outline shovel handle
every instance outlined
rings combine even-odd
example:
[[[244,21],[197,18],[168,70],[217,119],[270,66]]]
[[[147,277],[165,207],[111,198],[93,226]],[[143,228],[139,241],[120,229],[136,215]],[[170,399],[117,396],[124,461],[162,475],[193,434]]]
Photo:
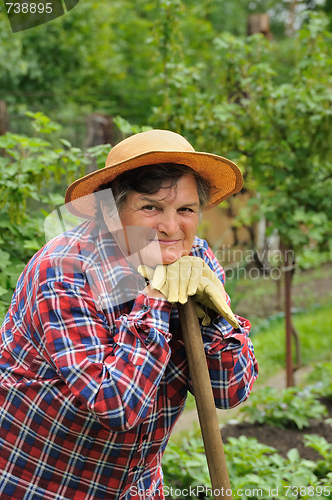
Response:
[[[228,499],[232,499],[232,494],[224,451],[219,425],[206,358],[203,343],[200,327],[196,311],[195,303],[193,297],[188,297],[188,302],[184,304],[177,304],[182,332],[186,353],[197,409],[206,455],[214,498],[215,500]]]

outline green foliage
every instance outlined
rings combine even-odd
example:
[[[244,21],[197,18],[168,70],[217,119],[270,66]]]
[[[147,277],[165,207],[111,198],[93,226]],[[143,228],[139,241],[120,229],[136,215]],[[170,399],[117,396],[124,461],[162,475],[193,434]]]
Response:
[[[211,70],[214,65],[215,51],[212,41],[222,32],[230,32],[236,36],[246,36],[248,14],[272,8],[271,28],[275,35],[283,31],[281,19],[287,16],[289,5],[287,1],[272,0],[252,3],[245,0],[201,0],[172,0],[155,2],[151,0],[123,0],[115,2],[104,0],[85,0],[65,15],[41,26],[13,34],[5,12],[5,5],[0,2],[0,97],[6,100],[11,113],[21,113],[27,109],[42,109],[68,127],[66,138],[75,137],[69,125],[80,131],[86,114],[95,111],[105,112],[113,116],[120,115],[140,125],[148,123],[152,108],[160,109],[159,119],[166,117],[173,98],[187,100],[183,103],[190,114],[190,103],[195,104],[196,85],[203,89],[212,89],[216,93],[219,83],[210,79]],[[286,75],[290,50],[279,58],[279,72]],[[21,123],[17,121],[14,125],[21,131]],[[202,62],[196,71],[197,61]],[[165,109],[160,108],[165,101]]]
[[[277,498],[285,499],[292,497],[317,500],[323,496],[327,498],[332,498],[330,485],[332,476],[328,471],[317,474],[320,470],[317,462],[301,459],[297,449],[291,449],[288,453],[286,458],[281,457],[275,449],[260,443],[254,438],[248,438],[242,436],[238,438],[230,438],[228,443],[224,444],[224,448],[233,496],[234,500],[241,499],[249,500]],[[172,498],[185,499],[188,494],[188,489],[193,495],[193,499],[198,497],[194,494],[200,491],[200,498],[212,497],[212,492],[203,445],[202,438],[193,435],[184,437],[177,445],[172,439],[168,445],[162,461],[167,496]],[[321,443],[320,450],[326,453]]]
[[[326,30],[327,19],[313,11],[294,40],[291,48],[289,41],[285,42],[293,57],[293,63],[281,80],[275,69],[280,67],[277,54],[280,46],[258,34],[242,39],[228,33],[222,33],[214,38],[213,45],[214,61],[204,59],[190,66],[180,61],[172,66],[164,93],[164,101],[159,107],[154,109],[153,124],[166,126],[187,136],[198,150],[207,150],[230,158],[237,162],[244,174],[246,189],[255,194],[240,214],[239,223],[244,224],[252,223],[264,216],[268,223],[268,231],[277,230],[283,243],[300,254],[308,245],[315,245],[321,251],[330,252],[332,245],[332,207],[329,200],[332,186],[332,153],[329,145],[332,139],[332,35]],[[209,73],[209,81],[204,77]]]
[[[181,489],[203,485],[210,485],[209,473],[202,440],[201,438],[192,435],[183,439],[180,444],[176,444],[173,440],[169,442],[165,453],[163,457],[163,470],[167,486],[174,489],[181,488]],[[170,496],[175,498],[173,494]]]
[[[309,391],[300,391],[299,388],[293,387],[288,388],[282,391],[279,391],[270,387],[266,387],[251,395],[250,400],[250,405],[243,407],[240,411],[244,413],[251,423],[265,424],[283,428],[296,427],[300,429],[309,426],[309,418],[318,418],[327,413],[326,407],[320,403],[314,394]]]
[[[315,242],[321,250],[330,249],[332,232],[330,204],[327,202],[332,180],[332,162],[331,151],[328,145],[331,141],[332,57],[332,37],[326,30],[326,20],[313,13],[304,28],[300,31],[296,46],[297,60],[288,82],[275,86],[273,79],[273,70],[266,58],[269,48],[267,43],[260,42],[260,47],[263,52],[259,62],[240,64],[247,50],[249,62],[253,55],[255,44],[251,43],[232,52],[234,59],[231,66],[238,89],[237,96],[239,103],[235,105],[233,115],[233,126],[236,119],[238,135],[233,136],[236,142],[232,147],[244,151],[247,157],[246,167],[253,175],[257,182],[258,198],[251,198],[250,205],[253,215],[257,216],[258,207],[269,223],[269,230],[277,229],[282,240],[286,245],[300,253],[307,244]]]
[[[86,114],[96,111],[100,111],[111,114],[125,114],[131,112],[131,117],[146,121],[151,107],[154,101],[154,94],[146,83],[150,76],[149,65],[154,66],[154,47],[146,42],[153,25],[153,18],[156,7],[150,0],[144,0],[138,4],[130,0],[116,2],[84,0],[67,14],[49,23],[13,35],[4,9],[0,3],[0,86],[2,90],[0,97],[6,99],[10,113],[22,112],[27,109],[42,109],[56,119],[60,119],[64,123],[75,123],[76,128],[80,128],[80,120],[84,123]],[[66,137],[71,137],[69,126],[66,132]]]
[[[314,370],[310,374],[308,378],[308,382],[316,382],[311,388],[312,392],[313,391],[317,394],[323,397],[326,397],[332,400],[332,362],[321,362],[323,363],[318,363],[314,366]]]
[[[301,459],[297,449],[290,449],[286,459],[277,454],[276,450],[272,448],[257,442],[255,438],[248,438],[242,436],[239,438],[229,438],[229,444],[225,445],[225,450],[234,499],[268,499],[275,495],[277,498],[288,498],[290,490],[294,495],[302,486],[302,493],[301,498],[317,498],[314,493],[314,490],[320,483],[314,473],[316,466],[315,462]],[[246,490],[251,493],[248,495],[244,494]],[[307,487],[311,486],[311,492]]]
[[[30,258],[45,243],[44,228],[44,216],[60,205],[64,203],[63,188],[61,182],[70,183],[78,176],[84,174],[87,167],[94,158],[98,167],[103,165],[106,154],[109,150],[109,145],[98,146],[90,149],[85,155],[82,150],[74,147],[65,139],[60,140],[64,148],[52,148],[50,142],[39,136],[41,134],[53,135],[60,127],[40,112],[34,113],[28,112],[28,116],[32,119],[32,127],[35,131],[32,137],[15,134],[8,132],[0,138],[0,226],[1,230],[0,243],[0,320],[4,315],[9,304],[19,275]]]
[[[302,254],[296,258],[296,264],[299,269],[311,269],[319,267],[323,264],[332,261],[332,250],[326,251],[320,251],[316,248],[305,248]]]
[[[305,435],[304,437],[305,445],[312,448],[320,454],[324,459],[317,462],[317,466],[315,470],[315,474],[320,478],[326,477],[330,473],[332,473],[332,444],[327,442],[327,441],[324,437],[317,435]]]
[[[129,122],[122,117],[121,116],[117,116],[113,118],[114,125],[115,124],[124,135],[131,135],[139,133],[150,130],[153,128],[149,126],[141,126],[134,124],[129,123]]]

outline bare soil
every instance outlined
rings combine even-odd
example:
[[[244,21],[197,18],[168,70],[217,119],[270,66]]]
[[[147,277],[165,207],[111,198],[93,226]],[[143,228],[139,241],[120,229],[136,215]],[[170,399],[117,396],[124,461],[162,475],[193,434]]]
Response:
[[[310,426],[300,430],[296,428],[292,429],[282,429],[268,425],[264,425],[245,423],[239,423],[235,425],[227,424],[221,430],[221,435],[224,443],[226,443],[229,437],[240,437],[242,434],[248,438],[256,438],[258,442],[268,445],[276,449],[280,455],[286,457],[289,450],[296,447],[299,452],[301,458],[316,461],[322,458],[316,451],[309,447],[304,446],[303,437],[306,434],[316,434],[325,438],[330,443],[332,443],[332,426],[324,422],[324,420],[310,419]],[[322,397],[321,402],[327,407],[329,416],[325,418],[332,418],[332,401]]]

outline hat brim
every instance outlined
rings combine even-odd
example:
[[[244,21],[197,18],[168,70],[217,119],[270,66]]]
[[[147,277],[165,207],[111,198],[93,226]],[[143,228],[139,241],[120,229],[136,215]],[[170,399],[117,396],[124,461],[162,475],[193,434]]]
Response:
[[[65,202],[69,204],[68,208],[71,213],[79,217],[85,218],[91,218],[95,215],[96,208],[93,196],[86,196],[92,194],[100,185],[113,180],[123,172],[144,166],[162,163],[169,163],[182,164],[191,168],[198,173],[209,182],[212,187],[212,193],[209,204],[204,209],[204,211],[214,207],[230,196],[240,191],[243,185],[243,180],[241,172],[237,165],[230,160],[214,154],[202,152],[156,151],[149,151],[149,152],[138,155],[115,165],[111,165],[95,171],[75,181],[68,187],[65,197]]]

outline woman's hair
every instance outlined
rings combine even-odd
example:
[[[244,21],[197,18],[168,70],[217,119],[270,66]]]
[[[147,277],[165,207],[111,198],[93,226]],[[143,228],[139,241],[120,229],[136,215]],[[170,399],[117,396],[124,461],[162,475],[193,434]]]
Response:
[[[195,178],[200,206],[200,213],[209,201],[212,189],[208,181],[189,167],[181,164],[166,163],[156,164],[144,166],[122,173],[112,181],[100,185],[94,192],[100,194],[97,198],[101,198],[101,192],[111,188],[116,208],[120,215],[128,196],[131,191],[135,191],[144,194],[154,194],[160,190],[162,186],[170,189],[176,185],[180,178],[184,175],[191,175]],[[97,211],[94,217],[100,219],[101,214],[100,203],[97,203]],[[164,186],[167,180],[168,185]]]

